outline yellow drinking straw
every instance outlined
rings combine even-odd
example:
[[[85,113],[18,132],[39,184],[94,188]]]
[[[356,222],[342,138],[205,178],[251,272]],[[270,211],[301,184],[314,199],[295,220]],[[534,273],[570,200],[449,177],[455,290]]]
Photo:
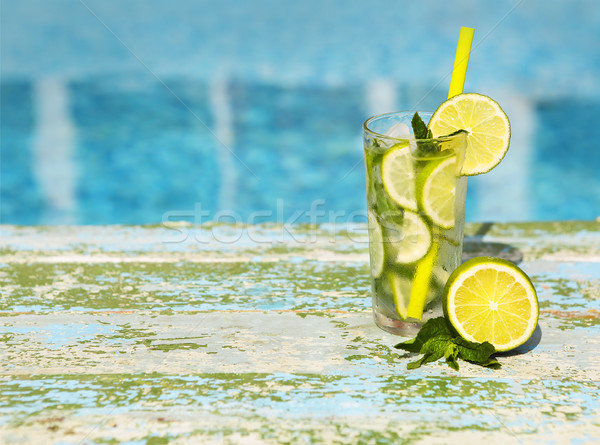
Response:
[[[474,28],[461,27],[459,37],[451,79],[448,97],[449,99],[463,92],[463,90],[466,74],[474,32]]]
[[[438,251],[439,243],[437,231],[432,232],[432,244],[430,250],[417,266],[416,269],[407,310],[407,317],[414,318],[420,320],[424,309],[432,275],[433,264],[436,258]],[[459,37],[449,91],[448,99],[462,93],[464,85],[466,74],[474,32],[474,28],[461,27]]]

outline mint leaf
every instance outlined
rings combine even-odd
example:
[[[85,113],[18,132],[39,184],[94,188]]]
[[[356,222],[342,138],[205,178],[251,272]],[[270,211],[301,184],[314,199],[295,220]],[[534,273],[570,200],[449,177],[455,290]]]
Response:
[[[436,351],[431,353],[427,352],[418,360],[407,364],[407,369],[414,369],[418,368],[423,364],[436,361],[440,359],[443,355],[443,350],[434,350]]]
[[[417,156],[420,157],[428,155],[439,152],[441,150],[439,144],[424,140],[433,138],[432,132],[427,127],[427,126],[416,111],[411,121],[414,137],[418,140],[417,145],[418,153],[417,151]]]
[[[490,368],[491,369],[497,369],[501,368],[501,364],[495,359],[491,358],[490,359],[484,362],[478,363],[474,363],[481,366]]]
[[[413,133],[416,139],[424,139],[431,138],[431,131],[427,129],[427,126],[416,111],[411,121],[411,124],[413,129]]]
[[[489,342],[479,343],[470,342],[458,336],[454,341],[458,348],[460,357],[465,360],[476,363],[481,363],[489,360],[490,356],[496,352],[494,347]]]
[[[394,346],[394,348],[399,349],[406,350],[404,351],[415,353],[420,353],[422,344],[422,342],[417,342],[417,337],[402,343],[400,343]]]
[[[427,321],[422,327],[415,338],[395,345],[395,349],[401,349],[409,352],[424,354],[421,358],[407,365],[407,369],[415,369],[427,363],[436,361],[444,357],[448,366],[459,371],[458,358],[486,367],[497,369],[502,365],[491,356],[496,352],[494,347],[489,342],[477,343],[465,340],[454,332],[443,316]]]
[[[446,350],[449,346],[453,344],[453,340],[451,335],[442,334],[431,338],[425,342],[421,348],[420,352],[425,354],[429,353],[438,356],[436,360],[444,356]]]
[[[440,335],[445,335],[452,336],[449,326],[443,316],[437,318],[431,319],[424,323],[415,338],[393,346],[397,349],[402,349],[409,352],[418,353],[422,352],[423,345],[429,340]]]
[[[463,129],[459,129],[449,134],[444,136],[445,137],[450,137],[455,136],[461,133],[466,133],[468,136],[469,132],[468,131]]]
[[[375,193],[376,199],[375,205],[376,209],[376,214],[383,216],[387,219],[388,218],[400,218],[400,222],[403,216],[404,210],[399,207],[389,198],[387,193],[382,190],[383,186],[376,185],[377,188],[382,187]]]
[[[428,359],[430,355],[429,354],[425,354],[418,360],[413,362],[409,362],[407,365],[407,369],[415,369],[419,368],[422,364],[427,362],[426,360]]]
[[[445,351],[449,346],[453,345],[451,337],[441,335],[430,338],[423,344],[419,352],[424,354],[419,360],[407,364],[407,369],[415,369],[419,367],[423,364],[436,361],[443,357]],[[415,343],[411,343],[411,347],[414,347]]]
[[[447,347],[444,353],[444,357],[446,361],[449,366],[457,371],[459,370],[459,366],[457,360],[459,353],[458,347],[454,343],[450,343]]]

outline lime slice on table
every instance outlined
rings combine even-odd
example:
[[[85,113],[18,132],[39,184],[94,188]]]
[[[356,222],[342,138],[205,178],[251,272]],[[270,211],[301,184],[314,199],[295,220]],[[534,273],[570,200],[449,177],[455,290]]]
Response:
[[[441,104],[430,119],[428,127],[435,137],[448,135],[462,129],[467,131],[467,148],[461,174],[468,176],[482,174],[490,171],[502,160],[508,150],[510,137],[510,124],[506,115],[497,103],[487,96],[473,93],[467,93],[455,96]]]
[[[488,257],[477,257],[466,262],[457,268],[451,275],[444,290],[443,308],[446,317],[460,335],[467,340],[477,342],[489,342],[499,351],[508,351],[525,343],[532,335],[537,325],[539,310],[536,292],[529,278],[522,270],[512,263],[503,259]]]
[[[381,177],[383,186],[388,195],[399,205],[404,208],[415,211],[417,210],[417,203],[415,187],[416,172],[415,171],[409,144],[408,142],[395,145],[383,156],[381,167]]]
[[[456,156],[444,159],[440,162],[430,162],[421,172],[417,180],[417,187],[419,191],[419,204],[427,216],[429,216],[434,224],[444,229],[449,229],[454,227],[455,221],[455,198],[457,173],[456,168]]]
[[[376,278],[380,276],[383,270],[384,264],[384,257],[383,238],[381,228],[378,223],[376,218],[372,212],[368,211],[367,215],[368,219],[369,239],[370,264],[372,277]]]
[[[386,221],[383,227],[383,242],[388,254],[388,258],[396,263],[403,264],[412,263],[419,260],[425,256],[431,247],[432,241],[432,237],[431,232],[426,222],[417,214],[406,210],[404,213],[401,220],[397,225]]]

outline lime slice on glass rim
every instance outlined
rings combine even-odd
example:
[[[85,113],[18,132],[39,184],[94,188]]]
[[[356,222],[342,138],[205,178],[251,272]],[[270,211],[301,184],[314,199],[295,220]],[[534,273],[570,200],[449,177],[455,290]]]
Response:
[[[420,206],[433,223],[439,227],[445,229],[450,229],[454,227],[455,223],[455,198],[457,174],[456,167],[457,167],[456,156],[444,159],[439,162],[431,162],[421,171],[417,180],[418,198]]]
[[[428,126],[435,137],[451,134],[459,130],[464,130],[468,131],[467,140],[467,148],[461,174],[467,176],[477,175],[488,172],[501,162],[508,149],[510,138],[510,124],[507,116],[497,103],[489,97],[474,93],[466,93],[455,96],[441,104],[431,117]]]
[[[409,142],[394,145],[384,156],[381,165],[381,177],[383,186],[386,192],[397,204],[406,209],[416,211],[417,209],[417,203],[415,186],[416,174],[410,149]]]
[[[369,235],[369,240],[370,264],[372,277],[376,278],[380,276],[384,267],[384,254],[382,230],[378,223],[376,218],[372,212],[367,212]]]
[[[444,289],[443,307],[446,318],[461,336],[467,340],[480,343],[486,341],[492,344],[497,351],[508,351],[521,345],[529,339],[536,328],[539,314],[539,307],[535,289],[528,276],[519,268],[511,262],[499,258],[485,257],[477,257],[466,262],[457,268],[450,276]]]
[[[399,264],[407,264],[415,262],[424,257],[430,249],[432,242],[432,235],[430,229],[425,221],[417,214],[411,211],[405,210],[399,222],[395,223],[387,221],[383,226],[383,242],[388,255],[389,260]]]

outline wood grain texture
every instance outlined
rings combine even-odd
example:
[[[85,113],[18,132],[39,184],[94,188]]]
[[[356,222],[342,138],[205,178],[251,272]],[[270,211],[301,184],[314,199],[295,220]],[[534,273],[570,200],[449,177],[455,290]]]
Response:
[[[468,224],[464,258],[480,255],[502,256],[518,263],[532,277],[540,302],[540,324],[532,341],[515,353],[500,355],[501,370],[484,369],[462,362],[459,373],[438,362],[411,372],[405,369],[410,356],[392,348],[401,339],[381,331],[371,322],[366,231],[361,225],[343,227],[187,225],[145,227],[0,227],[0,442],[7,443],[401,443],[598,443],[600,436],[600,222],[563,222],[559,223]]]

